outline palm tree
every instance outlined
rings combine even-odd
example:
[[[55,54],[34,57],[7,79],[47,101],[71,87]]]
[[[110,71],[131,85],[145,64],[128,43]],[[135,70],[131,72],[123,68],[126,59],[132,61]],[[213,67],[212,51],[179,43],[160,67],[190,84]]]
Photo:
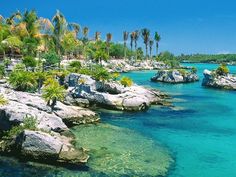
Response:
[[[34,10],[30,11],[26,10],[23,15],[22,18],[22,22],[26,24],[26,28],[30,37],[37,37],[35,36],[39,33],[39,29],[38,18],[36,12]]]
[[[141,35],[142,33],[142,37],[144,41],[146,52],[146,59],[148,59],[148,47],[150,34],[150,30],[146,28],[144,28],[143,30],[142,28]]]
[[[126,59],[127,43],[127,41],[129,36],[129,32],[125,31],[123,33],[124,47],[124,58]]]
[[[130,43],[131,51],[133,51],[133,45],[135,34],[135,32],[132,32],[130,35]]]
[[[6,19],[6,24],[10,25],[11,26],[15,25],[16,21],[14,20],[20,20],[22,17],[21,13],[19,12],[21,11],[16,11],[18,12],[13,13],[10,17]]]
[[[85,57],[86,58],[87,58],[86,51],[85,53],[86,49],[86,43],[88,42],[88,38],[89,28],[88,27],[84,27],[82,31],[83,33],[83,37],[82,41],[84,45],[83,46],[83,53]]]
[[[156,55],[158,58],[158,54],[159,42],[161,40],[161,36],[157,33],[159,32],[155,32],[154,40],[156,41]]]
[[[61,55],[61,42],[63,37],[67,30],[67,23],[65,18],[63,14],[62,14],[58,9],[56,13],[53,17],[52,20],[54,28],[53,32],[53,36],[56,46],[56,48],[58,55]]]
[[[89,28],[88,27],[84,27],[83,29],[83,33],[84,39],[87,39],[89,31]]]
[[[135,47],[136,59],[137,61],[137,42],[139,38],[139,31],[137,29],[134,34],[135,34],[134,37]]]
[[[101,33],[101,32],[96,31],[95,34],[95,41],[98,42],[99,41],[101,36],[100,37]]]
[[[1,15],[0,16],[0,24],[3,24],[5,22],[5,18]]]
[[[69,28],[73,30],[75,33],[77,39],[78,37],[78,36],[80,29],[80,25],[76,23],[69,23]]]
[[[46,18],[40,18],[38,21],[39,25],[40,33],[41,31],[41,36],[44,42],[44,51],[48,51],[48,44],[52,34],[53,34],[53,32],[54,28],[50,20]]]
[[[150,54],[150,58],[152,58],[152,49],[154,42],[153,40],[149,40],[149,48]]]
[[[110,49],[110,43],[112,39],[112,35],[113,34],[109,33],[106,35],[106,43],[108,58],[110,55],[110,51],[109,53]]]

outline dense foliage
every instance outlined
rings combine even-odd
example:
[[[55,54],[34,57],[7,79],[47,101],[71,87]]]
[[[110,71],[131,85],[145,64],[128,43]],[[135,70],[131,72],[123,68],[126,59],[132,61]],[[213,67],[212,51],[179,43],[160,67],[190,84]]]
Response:
[[[236,54],[218,54],[214,55],[202,54],[184,55],[183,54],[177,57],[179,61],[192,62],[196,62],[209,63],[207,62],[219,63],[226,62],[224,63],[232,62],[236,62]]]
[[[133,82],[132,79],[131,79],[128,77],[122,77],[120,81],[120,82],[123,86],[128,87],[132,86]]]

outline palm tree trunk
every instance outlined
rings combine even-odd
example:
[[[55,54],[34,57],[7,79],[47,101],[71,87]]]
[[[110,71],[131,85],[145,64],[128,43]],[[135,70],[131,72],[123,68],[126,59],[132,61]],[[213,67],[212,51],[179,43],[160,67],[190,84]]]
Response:
[[[146,43],[146,60],[148,60],[148,45]]]
[[[158,57],[158,50],[159,46],[157,42],[156,47],[156,57]]]
[[[124,42],[124,59],[126,59],[126,42]]]

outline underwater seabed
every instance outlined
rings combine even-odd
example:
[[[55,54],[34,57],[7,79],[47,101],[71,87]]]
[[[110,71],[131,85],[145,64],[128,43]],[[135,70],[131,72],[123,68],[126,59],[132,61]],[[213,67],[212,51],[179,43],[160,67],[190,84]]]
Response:
[[[87,165],[94,171],[98,172],[103,173],[108,176],[165,176],[168,172],[168,170],[174,162],[169,153],[166,149],[152,140],[133,131],[125,128],[122,128],[108,124],[100,124],[96,125],[90,125],[80,126],[73,129],[73,133],[75,134],[79,147],[83,147],[89,150],[91,157]]]

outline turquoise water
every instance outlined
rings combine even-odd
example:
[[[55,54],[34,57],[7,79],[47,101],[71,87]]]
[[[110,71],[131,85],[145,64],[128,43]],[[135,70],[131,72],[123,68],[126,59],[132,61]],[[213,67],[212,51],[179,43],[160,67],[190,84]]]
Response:
[[[172,95],[174,102],[175,108],[172,109],[154,106],[146,112],[132,113],[111,112],[105,111],[101,111],[102,122],[117,127],[124,128],[125,132],[119,133],[119,140],[140,144],[144,143],[149,144],[157,143],[166,148],[167,148],[175,162],[168,174],[168,177],[236,177],[236,92],[211,89],[205,88],[201,86],[201,82],[174,85],[161,83],[153,83],[149,81],[156,71],[142,71],[123,74],[132,78],[138,84],[159,89]],[[50,166],[40,166],[29,163],[23,163],[10,159],[2,157],[0,161],[0,176],[112,176],[92,170],[77,171],[79,169],[68,170],[61,168],[57,168]],[[201,79],[203,78],[202,73],[205,68],[214,69],[218,65],[210,64],[190,64],[197,67]],[[236,66],[230,66],[231,72],[236,73]],[[125,136],[136,139],[136,141],[128,141]],[[155,153],[148,145],[146,148]],[[114,143],[113,150],[117,150]],[[127,149],[132,149],[135,144]],[[111,131],[108,128],[107,132]],[[151,156],[149,151],[148,156]],[[109,141],[111,137],[106,140]],[[73,131],[77,131],[75,128]]]
[[[210,89],[205,88],[201,86],[201,82],[197,82],[192,84],[185,84],[175,85],[155,83],[149,82],[149,78],[154,74],[154,71],[147,71],[145,72],[137,72],[124,74],[133,79],[136,83],[153,87],[171,93],[175,99],[174,105],[178,108],[174,110],[166,109],[161,109],[153,107],[145,113],[129,114],[123,114],[118,117],[110,115],[105,116],[107,121],[116,125],[132,128],[143,133],[152,138],[159,141],[169,148],[173,153],[175,160],[175,165],[169,174],[169,177],[232,177],[236,176],[236,101],[236,92]],[[217,65],[203,64],[194,64],[198,69],[199,75],[202,79],[202,73],[205,68],[212,69],[217,67]],[[236,66],[230,67],[231,72],[236,73]]]

